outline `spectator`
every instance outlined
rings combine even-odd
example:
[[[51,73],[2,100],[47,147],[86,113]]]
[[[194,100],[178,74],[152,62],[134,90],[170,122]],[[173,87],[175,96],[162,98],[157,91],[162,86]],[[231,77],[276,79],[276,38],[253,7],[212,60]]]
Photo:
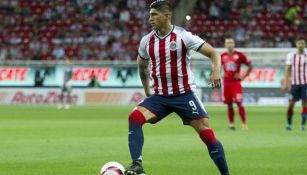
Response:
[[[220,5],[219,3],[221,14],[221,18],[225,20],[229,20],[231,11],[231,1],[229,0],[225,0],[227,1],[219,1]]]
[[[121,22],[128,22],[130,19],[130,13],[128,9],[124,9],[122,10],[121,10],[119,19],[120,19]]]
[[[58,44],[60,45],[56,45],[52,52],[52,55],[55,59],[60,60],[58,59],[63,59],[65,55],[65,52],[63,44]]]
[[[7,59],[7,55],[8,53],[6,48],[4,44],[0,43],[0,61],[3,61]]]
[[[218,6],[217,6],[215,2],[213,2],[210,7],[209,9],[209,13],[210,17],[214,20],[218,20],[220,17],[220,10]]]
[[[293,6],[295,7],[291,7],[290,10],[289,8],[286,14],[287,25],[288,24],[289,26],[293,26],[292,25],[297,17],[299,12],[301,11],[301,7],[299,6]]]
[[[248,5],[250,6],[248,6],[245,8],[244,8],[242,13],[241,18],[244,22],[249,22],[251,20],[252,16],[252,6]]]

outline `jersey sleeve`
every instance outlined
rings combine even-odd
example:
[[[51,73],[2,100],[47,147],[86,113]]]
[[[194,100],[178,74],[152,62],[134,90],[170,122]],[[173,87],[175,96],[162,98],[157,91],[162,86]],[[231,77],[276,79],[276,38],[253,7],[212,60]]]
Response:
[[[193,35],[191,32],[185,31],[183,37],[184,44],[185,44],[188,50],[191,50],[198,51],[206,42],[198,36],[197,35]]]
[[[140,44],[138,50],[138,55],[143,59],[148,60],[149,58],[148,54],[146,50],[146,46],[148,43],[148,39],[145,37],[143,37],[140,42]]]
[[[241,62],[242,63],[248,65],[252,64],[251,63],[251,62],[247,57],[245,54],[241,53],[240,52]]]
[[[291,62],[292,54],[290,53],[287,55],[286,62],[285,61],[286,65],[291,65]]]
[[[224,65],[224,61],[223,58],[225,54],[226,53],[222,53],[220,57],[221,59],[221,64]]]

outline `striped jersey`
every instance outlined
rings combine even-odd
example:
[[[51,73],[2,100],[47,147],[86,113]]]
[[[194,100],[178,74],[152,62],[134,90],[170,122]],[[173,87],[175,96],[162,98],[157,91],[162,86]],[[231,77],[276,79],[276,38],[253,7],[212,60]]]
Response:
[[[176,26],[172,26],[172,30],[168,34],[163,37],[158,36],[158,35],[154,30],[142,38],[138,51],[139,56],[143,59],[150,60],[151,64],[151,76],[153,87],[155,94],[164,95],[173,95],[182,94],[186,92],[193,91],[196,89],[196,85],[194,81],[194,77],[192,72],[190,68],[190,63],[191,57],[190,52],[191,50],[198,51],[205,42],[204,40],[197,36],[192,34],[184,29],[180,27]]]
[[[307,84],[307,68],[306,70],[307,63],[306,65],[307,61],[306,52],[302,53],[304,54],[299,54],[296,52],[292,52],[294,53],[289,53],[286,60],[286,65],[290,65],[291,67],[291,84],[296,85],[298,85]]]
[[[64,82],[63,80],[64,85],[69,81],[72,79],[73,72],[72,67],[73,66],[65,66],[64,69],[64,80],[63,78]]]

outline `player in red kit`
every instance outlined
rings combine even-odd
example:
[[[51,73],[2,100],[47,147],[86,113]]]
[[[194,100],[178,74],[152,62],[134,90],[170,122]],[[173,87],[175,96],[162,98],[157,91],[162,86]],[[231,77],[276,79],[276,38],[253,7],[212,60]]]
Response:
[[[231,130],[235,130],[234,119],[234,114],[233,103],[236,103],[238,107],[239,113],[242,123],[242,130],[248,130],[246,122],[245,110],[243,106],[243,92],[241,82],[243,80],[248,76],[252,69],[251,63],[243,53],[238,51],[234,50],[235,44],[233,37],[226,37],[225,40],[225,47],[227,48],[227,52],[222,53],[221,56],[224,73],[224,77],[223,82],[224,103],[228,105],[228,111],[229,127]],[[241,64],[244,64],[248,66],[248,68],[245,75],[241,76],[240,72]]]

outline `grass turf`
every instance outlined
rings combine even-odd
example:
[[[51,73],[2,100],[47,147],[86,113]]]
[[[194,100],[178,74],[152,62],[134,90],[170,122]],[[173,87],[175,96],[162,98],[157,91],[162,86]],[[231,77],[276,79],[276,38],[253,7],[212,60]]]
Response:
[[[0,175],[98,175],[101,166],[108,161],[114,160],[126,165],[130,164],[130,159],[127,140],[127,116],[133,107],[119,106],[108,106],[74,107],[69,110],[59,110],[53,107],[41,106],[0,106]],[[294,125],[294,130],[290,132],[284,131],[285,119],[285,107],[246,107],[248,124],[250,129],[247,133],[240,130],[239,116],[236,116],[237,130],[233,132],[227,129],[226,108],[222,106],[208,106],[206,108],[209,114],[212,127],[223,144],[226,152],[231,174],[236,175],[307,175],[307,133],[299,131],[300,115],[300,108],[295,108]],[[144,125],[145,143],[143,154],[144,167],[148,175],[216,175],[218,171],[209,157],[206,148],[192,128],[182,125],[180,119],[175,115],[171,115],[156,125]]]

